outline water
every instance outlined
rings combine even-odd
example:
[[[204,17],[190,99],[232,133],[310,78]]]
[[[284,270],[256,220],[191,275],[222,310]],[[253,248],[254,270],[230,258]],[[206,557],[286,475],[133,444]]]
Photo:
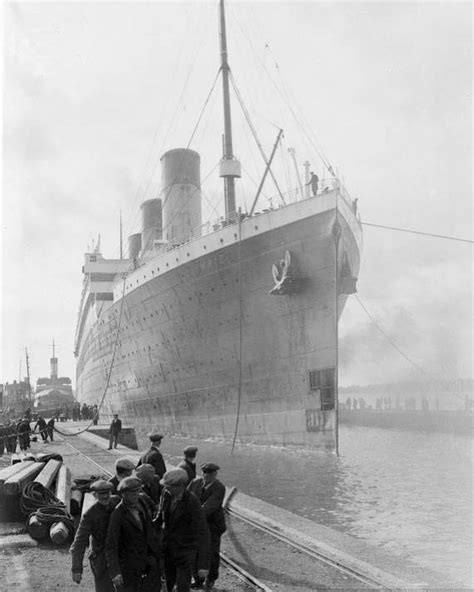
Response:
[[[436,433],[423,433],[373,428],[340,426],[340,458],[305,449],[249,445],[238,445],[230,457],[230,445],[208,441],[195,442],[199,447],[198,464],[212,460],[221,466],[220,477],[227,486],[236,485],[241,491],[325,525],[378,546],[449,576],[469,587],[473,586],[472,555],[473,539],[473,466],[472,441],[470,437]],[[189,439],[166,439],[162,442],[162,450],[174,462],[178,462],[182,448],[190,443]]]

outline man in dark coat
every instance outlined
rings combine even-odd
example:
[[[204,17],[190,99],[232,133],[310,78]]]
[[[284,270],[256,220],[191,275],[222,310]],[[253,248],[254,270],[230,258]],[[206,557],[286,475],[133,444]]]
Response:
[[[154,468],[156,475],[161,479],[166,471],[166,467],[165,462],[161,453],[159,449],[163,435],[156,433],[152,433],[148,435],[151,442],[151,448],[141,456],[137,466],[138,467],[143,464],[151,464]]]
[[[12,453],[12,454],[16,453],[17,439],[17,435],[16,424],[12,423],[10,419],[6,419],[6,432],[7,452]]]
[[[198,448],[194,446],[188,446],[183,450],[184,458],[177,466],[184,469],[188,475],[188,484],[196,477],[196,466],[195,461]]]
[[[159,526],[163,525],[164,533],[163,545],[164,551],[164,562],[167,591],[172,592],[176,584],[176,592],[189,592],[197,553],[199,548],[199,562],[197,566],[199,577],[204,578],[208,574],[209,552],[209,535],[202,509],[195,495],[186,489],[188,477],[183,469],[177,468],[166,472],[161,481],[164,489],[155,521]]]
[[[109,479],[109,482],[112,486],[112,494],[114,495],[118,493],[118,486],[121,481],[127,477],[133,476],[131,475],[135,467],[134,463],[126,457],[120,457],[115,463],[115,475]]]
[[[42,416],[43,415],[39,415],[33,431],[36,431],[37,426],[39,428],[39,432],[42,438],[43,442],[46,442],[48,438],[47,433],[47,424],[45,420]]]
[[[111,498],[112,485],[103,479],[93,483],[90,488],[97,500],[82,516],[73,542],[70,549],[72,557],[72,578],[77,584],[81,584],[83,569],[83,557],[90,540],[91,549],[89,555],[89,559],[94,578],[96,592],[116,592],[108,572],[105,554],[105,543],[110,517],[114,508],[118,501]]]
[[[152,465],[145,463],[136,468],[136,476],[142,481],[142,492],[146,494],[154,504],[154,509],[157,510],[163,488],[160,483],[160,479],[155,475],[154,468]]]
[[[17,426],[18,440],[19,440],[20,450],[25,451],[30,447],[30,438],[31,428],[26,415],[18,422]]]
[[[161,588],[160,557],[160,542],[158,534],[152,521],[153,515],[153,509],[144,495],[140,493],[141,481],[135,477],[127,477],[120,482],[118,489],[122,499],[111,515],[106,542],[105,551],[110,576],[115,587],[122,592],[160,592]]]
[[[46,429],[47,431],[47,435],[49,436],[51,443],[53,440],[54,426],[55,422],[55,418],[53,417],[52,417],[48,420]]]
[[[3,424],[4,423],[0,423],[0,456],[3,456],[4,452],[6,437],[6,429]]]
[[[206,463],[201,466],[202,476],[195,479],[189,484],[188,489],[194,493],[200,502],[209,528],[210,540],[210,556],[209,573],[206,579],[205,584],[206,589],[211,589],[218,577],[218,573],[220,561],[220,548],[221,536],[226,530],[224,511],[222,506],[225,495],[225,487],[217,478],[217,472],[220,467],[213,463]],[[194,576],[195,583],[199,586],[205,581],[198,576],[196,568]]]
[[[122,421],[118,418],[118,414],[113,414],[113,419],[110,425],[109,432],[109,445],[108,449],[111,451],[112,447],[117,448],[118,442],[118,438],[122,428]]]

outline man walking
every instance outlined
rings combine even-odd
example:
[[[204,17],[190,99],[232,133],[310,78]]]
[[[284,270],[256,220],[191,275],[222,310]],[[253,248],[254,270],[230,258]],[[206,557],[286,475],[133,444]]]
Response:
[[[82,579],[84,554],[90,539],[90,547],[89,560],[94,578],[95,592],[116,592],[108,572],[105,554],[105,542],[111,514],[118,501],[111,498],[112,485],[104,480],[98,480],[90,486],[96,501],[82,516],[73,542],[70,549],[72,560],[72,578],[75,583],[80,584]]]
[[[127,477],[121,481],[118,487],[122,500],[114,510],[111,517],[106,541],[105,552],[110,576],[115,587],[119,592],[160,592],[161,588],[160,557],[160,543],[158,535],[152,522],[153,512],[151,505],[144,495],[140,493],[141,481],[136,477]]]
[[[206,579],[205,584],[206,589],[211,589],[218,577],[218,573],[220,561],[220,550],[221,536],[226,530],[224,511],[222,506],[225,495],[225,487],[217,478],[217,473],[219,466],[213,463],[206,463],[201,466],[202,476],[195,479],[189,484],[188,489],[194,493],[200,502],[208,525],[210,537],[210,556],[209,573]],[[196,587],[200,587],[204,582],[195,569],[194,579]]]
[[[118,438],[122,428],[122,421],[118,418],[118,414],[113,414],[113,419],[110,425],[109,432],[109,445],[108,450],[111,450],[113,446],[113,448],[117,448]]]
[[[39,428],[39,432],[42,438],[43,442],[47,442],[48,437],[47,434],[47,424],[45,420],[42,416],[43,415],[39,415],[37,419],[37,421],[34,427],[33,431],[36,431],[37,426]]]
[[[155,522],[163,528],[164,536],[163,540],[164,558],[164,563],[167,591],[172,592],[176,584],[176,592],[189,592],[196,559],[196,555],[199,549],[199,562],[197,566],[199,577],[204,579],[208,573],[209,554],[209,535],[202,509],[195,495],[186,489],[188,477],[183,469],[177,468],[166,472],[161,482],[164,488]]]
[[[151,442],[151,446],[149,450],[142,455],[137,465],[137,467],[143,464],[151,464],[154,468],[156,475],[161,479],[166,471],[166,467],[165,462],[161,453],[159,449],[163,435],[158,433],[152,433],[148,435]]]

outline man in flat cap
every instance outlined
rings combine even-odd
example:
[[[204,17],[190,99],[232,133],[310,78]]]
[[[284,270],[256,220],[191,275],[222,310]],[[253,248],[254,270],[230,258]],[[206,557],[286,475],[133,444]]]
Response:
[[[109,445],[108,450],[111,450],[113,448],[117,448],[118,442],[118,438],[122,428],[122,423],[117,414],[115,413],[111,422],[109,429]]]
[[[163,488],[157,475],[155,475],[154,467],[152,465],[145,463],[136,468],[136,475],[142,482],[142,492],[148,496],[154,505],[154,509],[157,509]]]
[[[90,487],[96,500],[94,504],[82,515],[74,540],[70,548],[72,559],[72,580],[78,584],[82,581],[83,565],[83,559],[86,548],[90,545],[89,559],[94,578],[95,592],[116,592],[108,572],[105,554],[105,543],[110,517],[114,508],[118,501],[111,498],[112,486],[107,480],[97,480]]]
[[[198,450],[197,446],[188,446],[183,450],[184,458],[179,464],[178,467],[184,469],[188,475],[188,484],[196,477],[196,466],[195,461]]]
[[[160,542],[158,534],[152,522],[153,516],[153,509],[151,504],[141,492],[141,481],[136,477],[127,477],[118,484],[118,490],[122,500],[111,514],[105,548],[105,552],[110,576],[115,587],[121,592],[160,592],[161,588],[160,557]]]
[[[154,468],[156,475],[161,479],[166,471],[166,467],[165,462],[161,453],[159,449],[163,435],[158,433],[150,433],[148,436],[151,442],[151,446],[149,450],[142,455],[137,465],[137,467],[143,464],[151,464]]]
[[[189,485],[188,489],[193,492],[200,502],[208,525],[210,537],[210,556],[209,573],[206,579],[205,584],[206,589],[211,589],[218,577],[218,573],[220,561],[220,550],[221,536],[226,530],[225,518],[224,511],[222,506],[225,495],[225,487],[217,478],[218,465],[209,462],[201,465],[202,477],[195,478]],[[202,586],[203,581],[195,568],[194,579],[196,587]]]
[[[164,536],[163,540],[165,572],[167,591],[173,592],[175,584],[177,592],[189,592],[198,548],[200,561],[197,566],[199,577],[205,578],[208,572],[209,555],[208,557],[209,535],[203,512],[197,499],[186,487],[188,479],[187,473],[183,469],[177,468],[166,472],[161,481],[164,488],[155,522],[163,528]]]
[[[108,480],[112,485],[112,494],[118,494],[118,486],[121,481],[125,478],[131,476],[133,471],[135,467],[134,463],[126,457],[120,457],[115,463],[115,475]]]

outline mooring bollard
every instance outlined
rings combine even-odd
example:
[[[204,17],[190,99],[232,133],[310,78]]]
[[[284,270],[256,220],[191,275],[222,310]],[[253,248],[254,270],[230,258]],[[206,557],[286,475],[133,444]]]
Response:
[[[70,485],[71,477],[69,469],[63,464],[59,470],[56,487],[56,496],[64,505],[69,516],[71,496],[71,487]],[[70,535],[70,530],[64,521],[59,521],[52,524],[49,530],[49,534],[52,542],[57,545],[61,545],[66,542]]]

